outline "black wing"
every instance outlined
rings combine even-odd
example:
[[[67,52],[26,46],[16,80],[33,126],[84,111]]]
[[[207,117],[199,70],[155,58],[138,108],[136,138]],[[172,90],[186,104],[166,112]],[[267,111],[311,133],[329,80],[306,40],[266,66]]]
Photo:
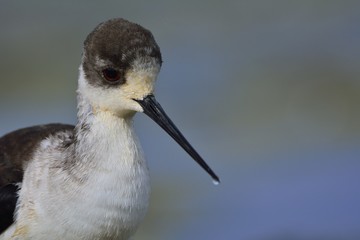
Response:
[[[14,220],[13,218],[15,210],[17,200],[18,196],[17,194],[18,188],[15,184],[9,184],[0,188],[0,234],[4,231],[12,224]]]
[[[0,138],[0,234],[13,223],[13,218],[18,196],[16,192],[20,189],[15,185],[22,182],[24,170],[23,167],[26,162],[30,160],[33,153],[40,141],[52,134],[62,131],[73,131],[75,126],[62,124],[48,124],[46,125],[42,125],[21,129],[7,134]]]

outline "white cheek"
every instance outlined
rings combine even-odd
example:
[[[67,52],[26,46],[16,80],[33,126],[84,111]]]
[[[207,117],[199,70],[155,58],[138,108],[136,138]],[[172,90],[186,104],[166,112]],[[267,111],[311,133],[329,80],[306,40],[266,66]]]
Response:
[[[138,86],[137,88],[133,86],[135,84],[128,84],[114,88],[109,88],[95,87],[89,84],[85,78],[84,71],[80,65],[79,72],[79,86],[78,93],[82,95],[90,104],[95,111],[110,111],[116,113],[114,114],[124,111],[129,111],[143,112],[142,108],[136,101],[132,100],[137,97],[137,92],[149,91],[150,87],[148,86],[144,87],[147,84],[143,84],[144,86]],[[129,94],[129,89],[132,89],[132,94]]]

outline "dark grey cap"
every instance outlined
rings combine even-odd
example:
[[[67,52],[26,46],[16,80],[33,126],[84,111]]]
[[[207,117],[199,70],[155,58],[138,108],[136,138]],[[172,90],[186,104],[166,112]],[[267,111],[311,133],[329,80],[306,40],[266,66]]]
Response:
[[[99,75],[104,67],[99,65],[99,60],[103,62],[106,66],[114,68],[120,71],[124,74],[131,67],[135,60],[145,62],[151,59],[151,61],[161,65],[162,61],[160,49],[150,31],[137,24],[133,23],[121,18],[117,18],[106,21],[100,24],[89,34],[84,43],[83,67],[85,75],[91,84],[100,85],[104,85],[100,82],[91,82],[97,78],[93,78]]]

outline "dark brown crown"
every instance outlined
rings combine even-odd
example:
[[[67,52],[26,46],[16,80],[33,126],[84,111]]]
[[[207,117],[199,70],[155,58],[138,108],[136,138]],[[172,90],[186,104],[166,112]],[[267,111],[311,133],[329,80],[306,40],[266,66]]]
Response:
[[[89,34],[84,43],[83,68],[88,81],[92,84],[99,85],[104,85],[100,82],[91,82],[95,80],[94,76],[101,74],[102,68],[105,66],[98,66],[98,61],[100,60],[105,62],[109,67],[114,68],[124,73],[131,67],[135,60],[145,61],[154,60],[157,64],[161,65],[162,61],[160,49],[150,31],[137,24],[133,23],[121,18],[115,18],[100,24]]]

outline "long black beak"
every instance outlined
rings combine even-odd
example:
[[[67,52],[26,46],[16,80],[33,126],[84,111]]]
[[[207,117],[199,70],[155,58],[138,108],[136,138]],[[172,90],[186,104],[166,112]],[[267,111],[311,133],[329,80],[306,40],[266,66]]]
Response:
[[[148,95],[142,100],[134,100],[138,102],[142,107],[144,111],[144,113],[148,116],[153,120],[173,138],[192,158],[212,177],[215,183],[219,183],[220,181],[218,177],[196,151],[185,138],[175,125],[167,115],[159,103],[155,99],[154,95]]]

